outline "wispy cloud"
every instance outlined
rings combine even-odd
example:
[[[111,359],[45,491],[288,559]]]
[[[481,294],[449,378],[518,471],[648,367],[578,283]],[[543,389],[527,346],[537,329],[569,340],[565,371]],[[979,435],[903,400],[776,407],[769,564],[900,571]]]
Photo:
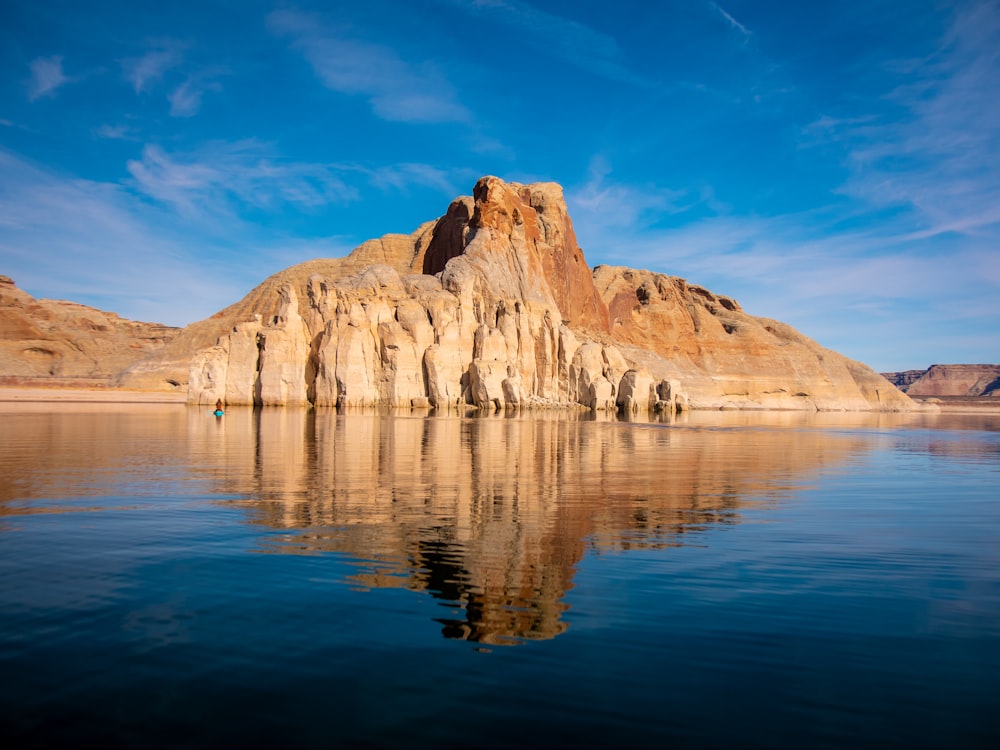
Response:
[[[460,104],[450,83],[431,63],[412,64],[404,61],[389,47],[350,37],[327,26],[317,17],[289,10],[279,10],[268,16],[268,25],[273,33],[291,38],[293,47],[304,55],[326,88],[346,94],[366,96],[377,117],[391,121],[436,123],[465,121],[471,118],[468,110]]]
[[[955,348],[954,333],[967,320],[997,319],[997,333],[978,340],[986,359],[1000,344],[1000,321],[994,303],[1000,292],[1000,259],[993,239],[970,235],[960,241],[941,242],[939,237],[913,237],[906,216],[895,216],[851,230],[843,228],[854,206],[834,205],[816,210],[772,216],[733,215],[713,202],[710,193],[699,203],[694,196],[667,190],[659,199],[649,186],[612,183],[599,162],[584,185],[566,191],[579,242],[589,262],[644,268],[680,277],[738,299],[748,313],[785,321],[827,346],[886,371],[938,361]],[[673,218],[678,210],[691,206],[682,223]],[[914,361],[914,353],[923,351],[928,362]]]
[[[711,6],[730,26],[741,34],[745,40],[749,39],[752,35],[752,32],[745,26],[738,21],[728,12],[716,3],[711,1]]]
[[[222,91],[222,85],[212,77],[213,73],[203,73],[189,77],[167,96],[170,103],[170,115],[174,117],[181,117],[185,118],[197,115],[201,108],[203,95],[208,92],[218,92]]]
[[[118,312],[136,319],[182,324],[215,312],[218,295],[235,298],[240,289],[240,274],[212,274],[214,262],[195,258],[188,243],[169,216],[140,201],[118,185],[58,176],[0,149],[0,233],[0,257],[4,258],[5,271],[24,289],[46,289],[46,295],[70,299]],[[194,272],[200,262],[206,273]]]
[[[665,216],[682,212],[698,201],[687,190],[675,190],[653,185],[638,186],[625,184],[608,179],[612,173],[611,166],[603,156],[598,155],[592,158],[589,165],[587,182],[571,190],[568,200],[578,209],[574,216],[574,221],[593,222],[609,228],[626,227],[637,229]]]
[[[340,169],[332,165],[292,162],[282,159],[267,145],[254,140],[247,140],[234,143],[212,142],[191,153],[169,154],[157,145],[144,147],[141,159],[128,161],[127,167],[137,189],[151,197],[169,204],[189,216],[201,216],[233,212],[234,204],[260,208],[294,205],[302,209],[315,209],[333,203],[342,203],[357,199],[357,192],[340,177]]]
[[[210,142],[191,152],[170,153],[157,145],[146,145],[140,158],[128,161],[127,166],[134,188],[150,198],[168,205],[190,219],[234,217],[244,208],[275,210],[286,208],[313,213],[330,205],[345,205],[360,199],[359,185],[367,184],[379,190],[404,193],[414,188],[430,188],[450,198],[478,176],[468,169],[446,169],[423,163],[404,163],[374,167],[353,163],[321,163],[292,161],[282,157],[271,145],[252,139],[235,142]]]
[[[5,265],[0,271],[11,276],[26,290],[45,289],[45,295],[75,300],[134,318],[182,325],[206,317],[244,294],[268,275],[305,259],[346,255],[358,242],[346,237],[294,238],[283,231],[273,218],[355,200],[359,192],[340,176],[353,175],[384,190],[404,190],[412,184],[452,190],[450,174],[427,165],[407,164],[381,168],[300,163],[281,159],[269,146],[252,141],[207,144],[202,150],[174,155],[154,146],[145,147],[141,158],[127,163],[132,178],[122,184],[81,179],[48,170],[0,147],[0,257]]]
[[[629,68],[625,55],[621,47],[613,37],[577,21],[541,10],[522,0],[442,0],[450,5],[488,22],[501,23],[516,29],[522,37],[542,51],[574,66],[612,80],[641,87],[654,86],[653,81]]]
[[[128,58],[121,61],[123,73],[126,79],[133,87],[137,95],[149,91],[164,75],[168,71],[178,66],[182,61],[183,57],[182,46],[178,43],[171,40],[166,40],[156,44],[155,48],[140,57]]]
[[[366,171],[373,186],[385,190],[406,191],[413,185],[433,188],[450,197],[457,196],[463,189],[467,190],[467,183],[479,177],[470,170],[449,170],[425,164],[413,163],[405,163],[395,165],[375,168]]]
[[[58,89],[72,80],[64,74],[62,56],[38,57],[29,64],[31,75],[28,85],[28,101],[34,101],[45,96],[53,96]]]
[[[117,140],[130,139],[134,137],[134,129],[130,126],[122,124],[113,125],[109,124],[104,124],[94,129],[93,133],[97,138],[113,140]]]
[[[851,177],[842,188],[844,193],[874,206],[897,207],[912,211],[915,238],[955,232],[965,234],[995,232],[1000,224],[1000,99],[996,95],[1000,74],[1000,7],[994,2],[981,2],[962,6],[936,53],[922,60],[908,62],[903,84],[886,93],[880,109],[889,111],[875,118],[839,120],[828,118],[812,126],[814,136],[821,129],[847,146]]]

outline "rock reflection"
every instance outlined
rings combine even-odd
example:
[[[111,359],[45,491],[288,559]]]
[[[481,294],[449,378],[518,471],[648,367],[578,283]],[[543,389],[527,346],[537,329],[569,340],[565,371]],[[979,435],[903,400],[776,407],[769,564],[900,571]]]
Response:
[[[207,449],[224,452],[207,464],[220,466],[225,493],[237,496],[255,522],[288,532],[267,537],[266,551],[300,554],[333,553],[352,561],[351,584],[368,588],[397,587],[426,592],[452,606],[452,616],[440,619],[444,636],[494,644],[555,637],[567,628],[562,616],[575,568],[588,548],[603,552],[678,545],[712,524],[737,523],[746,507],[771,502],[796,488],[821,466],[845,462],[865,448],[863,438],[844,435],[835,440],[822,431],[635,424],[566,413],[525,417],[422,417],[328,411],[235,409],[204,433],[208,445],[191,445],[202,457]],[[193,428],[206,422],[199,414]]]
[[[986,431],[958,430],[963,423],[920,415],[693,413],[671,423],[631,422],[565,411],[526,415],[422,416],[316,410],[231,408],[218,420],[201,408],[116,406],[75,408],[42,404],[0,407],[0,519],[8,525],[19,516],[85,511],[163,509],[176,499],[222,501],[268,531],[259,535],[261,548],[274,553],[335,555],[351,565],[350,585],[367,588],[402,588],[429,593],[443,604],[440,620],[444,636],[494,644],[553,637],[565,631],[566,598],[583,555],[708,542],[704,529],[742,522],[749,509],[767,506],[812,481],[818,471],[843,470],[869,452],[887,447],[929,456],[956,454],[966,461],[995,461],[997,446]],[[180,503],[171,518],[192,520]]]
[[[149,479],[175,472],[177,445],[183,445],[182,433],[185,427],[185,411],[175,405],[103,404],[0,403],[0,516],[11,516],[105,509],[109,503],[109,489],[130,482],[127,499],[134,500],[143,493],[136,479],[139,474],[150,485]],[[91,505],[94,499],[100,500],[100,505]]]

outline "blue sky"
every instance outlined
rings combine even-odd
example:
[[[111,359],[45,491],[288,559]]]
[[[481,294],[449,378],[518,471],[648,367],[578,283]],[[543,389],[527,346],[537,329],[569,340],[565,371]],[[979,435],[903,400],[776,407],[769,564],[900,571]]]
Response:
[[[784,320],[823,344],[882,370],[921,368],[937,362],[1000,362],[1000,1],[848,0],[813,2],[754,0],[535,1],[521,0],[369,0],[363,2],[74,2],[2,0],[0,12],[0,270],[36,297],[72,299],[135,318],[181,325],[203,318],[241,297],[267,275],[309,258],[344,255],[367,238],[408,231],[438,216],[485,173],[520,182],[555,181],[562,184],[588,262],[627,265],[677,275],[739,300],[749,313]]]

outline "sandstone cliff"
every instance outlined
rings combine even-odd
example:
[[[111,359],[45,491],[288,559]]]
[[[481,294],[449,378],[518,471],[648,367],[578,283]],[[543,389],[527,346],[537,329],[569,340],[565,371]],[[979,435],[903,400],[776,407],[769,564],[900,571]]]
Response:
[[[911,396],[930,397],[966,397],[970,398],[985,397],[1000,398],[1000,364],[956,364],[952,365],[933,365],[927,370],[908,371],[900,373],[886,373],[885,377]]]
[[[673,277],[625,268],[589,268],[577,243],[558,184],[518,185],[487,176],[477,183],[473,196],[456,199],[444,216],[409,235],[392,235],[366,243],[343,259],[309,261],[270,277],[238,303],[184,330],[161,352],[121,373],[119,384],[158,388],[167,380],[187,379],[189,400],[196,403],[275,404],[508,407],[574,405],[595,409],[751,408],[893,410],[914,408],[913,402],[868,367],[825,349],[782,323],[746,315],[736,301]]]
[[[126,320],[115,314],[72,302],[36,299],[16,286],[10,277],[0,275],[0,375],[22,378],[106,378],[160,349],[181,330],[158,324]]]

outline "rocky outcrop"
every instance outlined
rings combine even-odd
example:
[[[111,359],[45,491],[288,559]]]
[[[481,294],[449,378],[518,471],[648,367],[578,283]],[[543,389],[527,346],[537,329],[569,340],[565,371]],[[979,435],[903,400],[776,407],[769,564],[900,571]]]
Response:
[[[910,370],[906,371],[889,373],[881,373],[883,377],[902,391],[906,392],[911,384],[915,382],[925,374],[928,370]]]
[[[214,346],[200,351],[191,368],[189,399],[195,402],[282,404],[309,401],[317,405],[366,406],[370,405],[498,408],[535,405],[582,405],[589,408],[614,409],[616,388],[629,365],[612,344],[580,339],[568,325],[591,334],[608,334],[608,317],[574,237],[558,185],[519,186],[488,177],[477,184],[474,201],[459,198],[432,230],[413,237],[410,251],[397,254],[394,264],[377,262],[349,275],[312,273],[305,282],[303,300],[291,279],[281,287],[281,306],[270,321],[239,323]],[[255,367],[246,368],[248,342],[256,340],[259,352]],[[281,341],[279,353],[269,357],[270,341]],[[302,353],[292,368],[288,359],[292,351]]]
[[[599,266],[592,272],[595,284],[609,310],[612,339],[630,360],[645,367],[656,381],[678,381],[682,384],[692,408],[893,410],[911,408],[909,399],[900,399],[899,391],[869,368],[823,347],[786,324],[746,314],[737,301],[676,277],[621,267]]]
[[[68,378],[111,378],[113,374],[163,348],[181,330],[173,327],[124,319],[115,314],[72,302],[38,299],[18,288],[9,276],[0,276],[0,375],[29,379]]]
[[[786,325],[746,314],[736,301],[669,275],[605,266],[590,271],[576,240],[558,184],[518,185],[487,176],[476,184],[473,196],[456,199],[444,216],[409,235],[391,235],[365,243],[345,258],[309,261],[270,277],[238,303],[185,330],[159,354],[126,370],[117,382],[135,387],[156,387],[165,380],[189,378],[189,400],[196,403],[293,404],[356,406],[520,408],[557,405],[609,410],[715,408],[895,410],[915,408],[912,401],[869,368],[826,349]]]
[[[956,364],[952,365],[933,365],[926,370],[907,371],[900,373],[886,373],[885,377],[910,396],[929,397],[965,397],[969,398],[986,397],[1000,398],[1000,364]]]

